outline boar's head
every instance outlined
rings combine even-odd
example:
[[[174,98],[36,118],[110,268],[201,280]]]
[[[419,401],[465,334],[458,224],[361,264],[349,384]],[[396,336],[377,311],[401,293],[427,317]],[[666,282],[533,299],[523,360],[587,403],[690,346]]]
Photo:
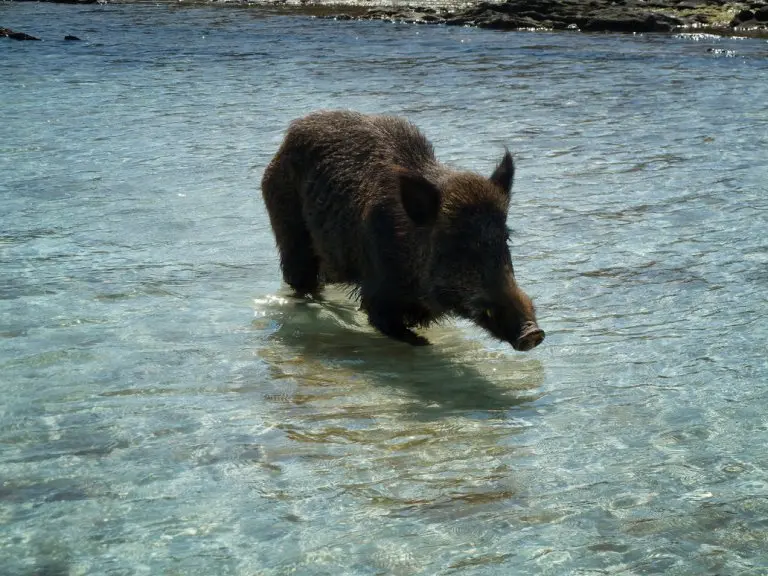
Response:
[[[445,311],[469,319],[495,337],[512,345],[515,350],[529,351],[544,340],[544,331],[537,326],[534,303],[516,283],[509,247],[510,232],[506,224],[514,175],[514,161],[507,150],[490,178],[467,172],[452,172],[429,177],[403,171],[400,175],[400,194],[404,209],[415,225],[431,228],[431,247],[424,287],[434,301]]]

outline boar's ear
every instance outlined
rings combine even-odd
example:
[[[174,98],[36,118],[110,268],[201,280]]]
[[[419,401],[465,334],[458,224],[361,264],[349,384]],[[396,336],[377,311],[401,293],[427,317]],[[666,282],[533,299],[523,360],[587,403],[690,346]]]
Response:
[[[502,160],[495,170],[490,179],[495,184],[508,196],[510,194],[514,178],[514,171],[515,171],[513,159],[509,151],[505,145],[505,154]]]
[[[408,217],[418,226],[427,226],[434,223],[439,213],[442,200],[442,194],[438,188],[424,177],[416,172],[398,166],[395,170],[399,186],[401,202]]]

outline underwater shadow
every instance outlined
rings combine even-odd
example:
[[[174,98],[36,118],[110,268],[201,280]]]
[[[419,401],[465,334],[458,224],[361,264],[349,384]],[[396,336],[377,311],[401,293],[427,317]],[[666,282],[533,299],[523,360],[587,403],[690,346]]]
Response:
[[[508,353],[485,346],[479,341],[473,341],[453,322],[419,331],[433,342],[431,346],[415,347],[384,337],[368,326],[365,315],[357,309],[356,303],[346,298],[342,292],[327,292],[324,299],[316,301],[296,298],[285,294],[272,295],[256,301],[254,327],[266,331],[260,354],[276,379],[285,377],[286,369],[294,376],[303,371],[310,379],[327,377],[331,380],[366,381],[376,386],[393,387],[415,400],[404,408],[416,417],[432,418],[462,412],[519,409],[543,396],[538,390],[545,379],[543,367],[537,359],[514,352]]]

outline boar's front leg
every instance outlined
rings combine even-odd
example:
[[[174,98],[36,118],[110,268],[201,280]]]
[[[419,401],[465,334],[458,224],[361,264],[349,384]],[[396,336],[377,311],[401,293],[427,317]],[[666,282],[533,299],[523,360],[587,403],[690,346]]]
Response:
[[[402,251],[398,248],[396,238],[397,227],[391,205],[381,204],[369,212],[366,219],[363,236],[364,250],[363,278],[360,287],[361,307],[367,314],[369,323],[381,333],[393,339],[417,346],[429,345],[429,341],[407,327],[414,324],[413,319],[414,314],[407,309],[408,291],[401,284],[404,277]]]

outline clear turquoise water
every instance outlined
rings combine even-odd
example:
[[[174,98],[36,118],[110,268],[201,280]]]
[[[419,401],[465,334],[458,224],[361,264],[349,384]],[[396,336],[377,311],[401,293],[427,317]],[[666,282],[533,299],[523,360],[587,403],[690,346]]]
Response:
[[[2,575],[551,574],[765,574],[768,567],[768,161],[768,44],[763,40],[494,32],[468,29],[312,20],[259,9],[182,8],[158,5],[68,6],[2,3],[0,24],[44,38],[43,43],[0,41],[0,569]],[[377,336],[341,292],[321,306],[294,301],[281,285],[277,257],[257,185],[290,120],[322,106],[404,114],[425,129],[444,161],[489,173],[506,143],[519,159],[511,223],[519,283],[535,298],[547,340],[531,354],[516,353],[463,322],[430,329],[433,348],[412,349]],[[63,42],[66,33],[84,38],[82,43]]]

